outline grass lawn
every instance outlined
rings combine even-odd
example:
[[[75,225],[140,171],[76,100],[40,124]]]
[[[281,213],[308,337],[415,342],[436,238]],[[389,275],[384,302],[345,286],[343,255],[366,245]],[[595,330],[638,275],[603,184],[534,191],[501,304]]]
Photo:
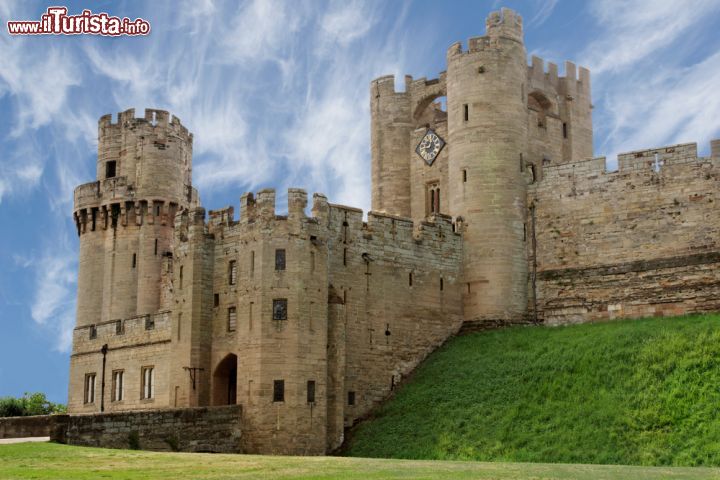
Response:
[[[607,322],[555,328],[517,327],[456,337],[430,357],[393,399],[381,407],[373,420],[361,424],[352,435],[347,454],[357,457],[633,465],[720,466],[720,315]]]
[[[0,479],[140,479],[144,480],[169,479],[357,479],[365,480],[384,479],[532,479],[536,480],[557,479],[656,479],[660,478],[679,479],[720,479],[720,470],[703,468],[638,467],[591,465],[501,463],[395,460],[336,457],[281,457],[246,455],[166,453],[102,449],[43,443],[0,445]]]

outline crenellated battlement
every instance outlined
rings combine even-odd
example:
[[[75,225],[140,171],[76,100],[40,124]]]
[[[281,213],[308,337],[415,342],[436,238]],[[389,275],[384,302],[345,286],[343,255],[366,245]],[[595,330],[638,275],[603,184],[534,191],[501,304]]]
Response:
[[[523,39],[523,24],[522,17],[516,12],[507,8],[502,8],[498,11],[492,12],[486,17],[486,32],[489,37],[503,37],[518,41],[522,43]]]
[[[607,158],[603,156],[585,159],[564,164],[544,166],[544,179],[539,182],[540,186],[561,177],[569,177],[586,176],[598,182],[610,180],[615,176],[629,174],[650,177],[663,175],[663,172],[672,172],[674,168],[689,168],[697,170],[698,175],[703,175],[703,169],[720,168],[720,140],[713,140],[711,144],[711,157],[699,157],[697,143],[678,144],[617,154],[617,169],[609,171],[607,165]]]
[[[407,92],[397,91],[396,88],[395,75],[384,75],[371,81],[371,93],[373,93],[375,98],[390,96],[406,96]]]
[[[516,12],[507,8],[502,8],[501,10],[490,13],[486,19],[486,35],[470,37],[467,43],[467,49],[463,49],[462,42],[458,41],[452,44],[447,50],[447,58],[459,55],[465,55],[480,52],[501,49],[501,40],[508,40],[518,43],[523,44],[523,36],[522,17]]]
[[[111,114],[107,114],[101,117],[98,122],[99,136],[102,142],[103,137],[113,135],[122,130],[131,131],[136,131],[140,130],[144,133],[150,132],[160,136],[172,135],[183,139],[191,143],[193,136],[188,130],[177,116],[171,115],[168,111],[148,108],[144,110],[144,117],[136,117],[134,107],[117,114],[117,122],[113,123]]]
[[[308,195],[304,189],[290,188],[288,192],[288,215],[278,215],[276,211],[276,193],[274,189],[265,189],[255,193],[247,192],[241,195],[240,218],[235,220],[235,208],[231,206],[209,211],[205,222],[205,211],[195,214],[194,221],[187,219],[196,210],[179,212],[175,222],[176,228],[187,230],[189,223],[204,222],[208,233],[227,236],[226,229],[240,229],[244,231],[270,232],[286,224],[279,232],[299,233],[308,228],[304,225],[312,224],[336,233],[346,227],[353,232],[361,232],[369,238],[380,233],[383,238],[388,234],[412,237],[416,242],[446,240],[453,238],[461,239],[460,233],[456,233],[452,217],[440,214],[430,216],[426,221],[416,222],[409,218],[371,211],[367,215],[367,221],[363,221],[364,213],[362,209],[336,204],[329,203],[323,194],[314,193],[311,216],[306,215],[305,210],[308,204]]]
[[[531,58],[531,63],[528,67],[528,77],[531,87],[540,88],[545,88],[550,87],[560,94],[571,95],[575,93],[584,93],[589,95],[590,91],[590,71],[584,67],[578,67],[571,61],[564,62],[565,76],[559,76],[557,63],[547,62],[547,66],[542,58],[533,55]]]

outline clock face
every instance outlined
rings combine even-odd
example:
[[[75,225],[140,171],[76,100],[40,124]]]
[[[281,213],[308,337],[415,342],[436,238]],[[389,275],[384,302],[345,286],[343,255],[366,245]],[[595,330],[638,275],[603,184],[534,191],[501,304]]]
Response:
[[[416,153],[426,162],[428,166],[431,166],[445,144],[445,141],[436,134],[432,129],[428,129],[427,131],[416,148]]]

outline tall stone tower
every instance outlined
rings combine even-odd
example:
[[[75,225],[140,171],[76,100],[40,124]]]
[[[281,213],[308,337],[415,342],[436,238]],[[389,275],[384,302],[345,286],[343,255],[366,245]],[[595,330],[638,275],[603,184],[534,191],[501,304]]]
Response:
[[[461,217],[464,228],[464,277],[466,288],[464,311],[466,320],[490,320],[517,321],[525,315],[527,307],[527,268],[524,227],[527,184],[524,174],[524,159],[528,129],[525,85],[527,68],[521,18],[509,9],[490,14],[486,22],[486,36],[470,39],[466,52],[458,42],[449,48],[447,55],[448,127],[450,152],[449,159],[449,210],[456,217]]]
[[[457,229],[464,234],[464,317],[467,322],[523,322],[534,314],[534,272],[529,267],[535,254],[533,250],[533,209],[527,200],[532,184],[542,179],[544,166],[562,164],[592,156],[592,121],[589,71],[566,61],[566,77],[559,77],[556,65],[535,57],[528,66],[523,39],[522,18],[514,11],[503,9],[487,16],[485,36],[470,38],[465,50],[459,41],[447,51],[447,70],[434,79],[405,77],[405,91],[397,91],[394,76],[384,76],[372,81],[370,88],[372,175],[372,210],[411,218],[417,222],[437,214],[452,215]]]
[[[176,212],[197,202],[197,194],[191,186],[192,136],[176,117],[170,118],[168,112],[147,109],[144,118],[135,118],[133,108],[119,114],[118,123],[112,123],[110,114],[99,119],[97,181],[79,186],[74,193],[74,216],[80,238],[80,249],[78,273],[77,328],[156,312],[162,307],[161,278],[164,265],[169,268],[173,242],[174,217]]]

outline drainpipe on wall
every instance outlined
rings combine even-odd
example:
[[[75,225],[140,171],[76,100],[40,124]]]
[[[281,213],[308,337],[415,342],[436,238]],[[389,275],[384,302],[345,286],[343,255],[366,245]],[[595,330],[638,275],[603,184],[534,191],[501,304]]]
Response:
[[[101,393],[100,412],[104,412],[104,404],[105,382],[106,360],[108,349],[108,345],[104,344],[101,349],[101,352],[103,356],[102,366],[101,385]]]
[[[533,319],[535,324],[538,324],[538,312],[537,289],[537,247],[536,224],[536,208],[534,204],[530,207],[531,217],[532,247],[533,266],[532,267],[532,280],[533,302]]]

